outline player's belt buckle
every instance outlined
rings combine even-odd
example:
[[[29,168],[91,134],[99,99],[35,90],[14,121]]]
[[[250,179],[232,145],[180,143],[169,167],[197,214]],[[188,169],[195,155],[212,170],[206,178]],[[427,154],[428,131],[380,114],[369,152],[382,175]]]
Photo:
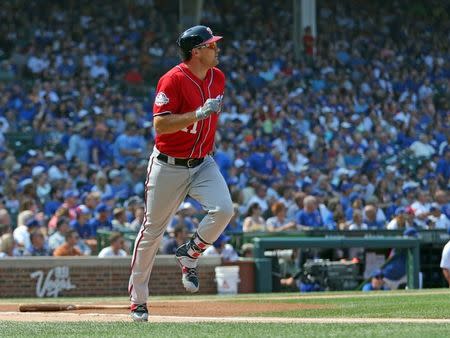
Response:
[[[187,160],[187,164],[186,162],[188,168],[190,168],[194,167],[195,161],[195,159],[193,158],[191,158]]]

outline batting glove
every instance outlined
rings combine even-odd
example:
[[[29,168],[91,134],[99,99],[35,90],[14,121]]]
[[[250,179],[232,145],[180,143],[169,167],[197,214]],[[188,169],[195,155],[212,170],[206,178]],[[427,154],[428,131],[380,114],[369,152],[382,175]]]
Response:
[[[202,120],[206,118],[212,114],[214,112],[219,112],[221,107],[221,99],[213,99],[209,98],[202,107],[199,107],[195,112],[197,120]]]

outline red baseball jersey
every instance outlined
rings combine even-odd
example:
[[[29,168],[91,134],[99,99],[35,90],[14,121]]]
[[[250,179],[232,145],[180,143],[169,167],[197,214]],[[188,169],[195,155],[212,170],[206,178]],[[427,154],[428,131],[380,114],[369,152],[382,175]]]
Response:
[[[153,115],[156,116],[166,114],[181,114],[194,111],[203,105],[208,98],[223,98],[225,83],[225,76],[222,71],[215,67],[209,70],[205,79],[201,80],[194,75],[183,62],[170,70],[162,76],[158,83],[157,87],[156,96],[153,108]],[[156,135],[155,145],[160,152],[173,157],[184,158],[199,158],[204,157],[213,150],[215,135],[219,112],[211,114],[207,119],[198,121],[191,125],[177,132],[168,134]]]

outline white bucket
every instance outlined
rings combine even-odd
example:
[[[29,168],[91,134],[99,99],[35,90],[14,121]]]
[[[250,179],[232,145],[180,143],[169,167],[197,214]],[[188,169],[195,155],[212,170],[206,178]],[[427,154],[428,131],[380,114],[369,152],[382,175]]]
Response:
[[[239,275],[239,266],[219,266],[215,268],[215,274],[217,286],[218,294],[238,294],[238,283],[240,282]]]

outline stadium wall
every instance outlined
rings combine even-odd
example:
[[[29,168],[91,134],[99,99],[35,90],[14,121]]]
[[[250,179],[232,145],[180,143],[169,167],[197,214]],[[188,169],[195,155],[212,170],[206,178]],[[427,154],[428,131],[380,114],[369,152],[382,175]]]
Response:
[[[122,296],[127,297],[128,280],[130,271],[130,258],[64,257],[59,258],[27,257],[9,259],[0,259],[0,297],[53,297],[76,296]],[[165,295],[186,294],[181,284],[181,276],[180,269],[172,256],[162,255],[157,256],[149,284],[150,295]],[[202,257],[199,266],[199,272],[201,285],[200,294],[214,294],[218,292],[215,280],[215,267],[221,265],[220,257]],[[242,261],[231,264],[240,266],[240,278],[239,293],[249,293],[255,291],[255,269],[253,261]]]

